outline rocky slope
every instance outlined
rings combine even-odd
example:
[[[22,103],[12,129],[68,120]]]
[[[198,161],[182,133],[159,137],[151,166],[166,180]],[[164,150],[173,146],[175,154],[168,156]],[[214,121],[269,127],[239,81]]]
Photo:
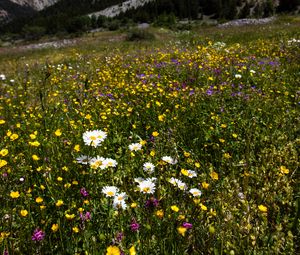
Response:
[[[0,0],[0,26],[2,24],[1,23],[5,23],[15,18],[20,17],[25,17],[30,15],[37,11],[39,11],[54,4],[60,0]]]
[[[91,16],[95,16],[97,17],[101,15],[101,16],[112,17],[119,15],[122,11],[124,13],[128,10],[133,8],[135,9],[149,2],[154,1],[152,0],[130,0],[123,2],[124,3],[118,5],[114,5],[101,11],[89,14],[90,18]]]
[[[60,0],[10,0],[10,1],[22,6],[28,6],[34,9],[35,10],[39,11],[59,1]]]

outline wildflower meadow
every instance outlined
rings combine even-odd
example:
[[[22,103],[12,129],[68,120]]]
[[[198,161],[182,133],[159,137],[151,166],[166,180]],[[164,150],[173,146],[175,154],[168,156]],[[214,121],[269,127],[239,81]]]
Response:
[[[201,29],[187,33],[157,30],[156,40],[143,42],[86,43],[55,50],[40,50],[2,54],[0,64],[0,250],[1,254],[146,254],[296,254],[299,247],[299,162],[300,140],[300,36],[299,19],[279,31],[275,24],[247,28],[248,34],[239,37],[240,29],[220,28],[207,28],[209,32],[202,34]]]

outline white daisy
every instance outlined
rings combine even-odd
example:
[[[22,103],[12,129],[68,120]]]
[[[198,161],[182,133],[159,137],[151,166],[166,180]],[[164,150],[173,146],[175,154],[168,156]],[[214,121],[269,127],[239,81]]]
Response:
[[[154,193],[156,188],[155,185],[156,178],[150,178],[144,179],[140,178],[136,178],[135,181],[138,182],[138,187],[140,191],[140,192],[149,194],[153,194]]]
[[[147,162],[143,164],[143,170],[147,172],[148,173],[153,173],[154,171],[155,166],[151,163],[149,162]]]
[[[119,190],[117,187],[113,186],[106,186],[102,188],[102,193],[103,193],[108,197],[115,197]]]
[[[155,183],[152,182],[147,180],[145,180],[140,183],[139,183],[138,187],[140,191],[140,192],[148,194],[153,194],[155,191]]]
[[[90,160],[91,159],[87,156],[83,155],[80,156],[76,158],[77,163],[84,164],[85,165],[89,164]]]
[[[141,150],[142,146],[140,143],[133,143],[128,146],[130,151],[137,151]]]
[[[187,171],[182,171],[182,173],[186,176],[190,178],[197,177],[197,173],[195,171],[191,170],[185,170]]]
[[[100,168],[103,169],[110,167],[116,167],[118,163],[117,162],[116,160],[109,158],[105,158],[102,163],[102,167],[101,165]]]
[[[4,81],[6,78],[7,77],[3,74],[0,74],[0,80]]]
[[[171,177],[169,180],[169,181],[172,185],[177,186],[177,183],[178,179],[177,178]]]
[[[105,139],[107,137],[107,133],[103,131],[99,130],[95,130],[91,131],[87,131],[84,133],[83,134],[83,139],[85,144],[91,146],[96,147],[100,145]]]
[[[103,163],[105,159],[105,158],[98,156],[94,158],[91,158],[89,162],[92,169],[96,169],[100,168],[103,169],[103,165],[104,165]]]
[[[165,156],[161,158],[163,159],[162,160],[167,163],[172,164],[176,164],[177,162],[178,161],[169,156]]]
[[[187,189],[187,185],[185,183],[178,179],[177,178],[171,177],[169,180],[169,181],[172,185],[177,187],[182,190],[186,190]]]
[[[125,209],[127,208],[127,203],[126,205],[125,198],[126,200],[127,196],[125,192],[121,192],[123,193],[116,194],[113,201],[113,207],[116,209],[120,209],[118,208]]]
[[[198,189],[197,188],[193,188],[188,191],[195,197],[200,196],[201,196],[202,192]]]
[[[180,180],[178,180],[177,183],[177,187],[181,190],[186,190],[187,189],[187,185],[183,182]]]

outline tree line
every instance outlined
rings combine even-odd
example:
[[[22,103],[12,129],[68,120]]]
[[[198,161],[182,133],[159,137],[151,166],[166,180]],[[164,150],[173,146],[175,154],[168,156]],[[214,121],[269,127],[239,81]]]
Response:
[[[295,10],[300,4],[300,0],[280,0],[279,5],[275,5],[276,1],[272,0],[257,1],[233,0],[155,0],[145,4],[145,5],[136,9],[132,9],[113,18],[108,18],[103,16],[95,17],[97,16],[88,17],[86,14],[101,10],[113,5],[122,3],[122,0],[62,0],[35,15],[29,17],[17,19],[10,23],[0,29],[0,34],[9,33],[24,37],[28,39],[37,39],[45,34],[78,33],[97,28],[102,28],[114,30],[132,23],[144,22],[160,24],[173,24],[176,19],[201,19],[204,15],[208,15],[213,18],[220,20],[230,20],[238,18],[244,18],[253,17],[257,18],[270,16],[277,12],[289,12]]]

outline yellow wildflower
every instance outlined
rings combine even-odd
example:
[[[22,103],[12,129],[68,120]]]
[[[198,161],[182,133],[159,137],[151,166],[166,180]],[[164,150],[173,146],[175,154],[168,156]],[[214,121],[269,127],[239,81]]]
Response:
[[[174,212],[178,212],[179,210],[179,209],[176,205],[172,205],[174,206],[171,206],[171,208]]]
[[[223,156],[224,158],[229,159],[231,158],[231,155],[228,153],[224,153]]]
[[[90,114],[88,114],[85,116],[85,120],[86,119],[90,120],[92,117]]]
[[[197,162],[195,163],[195,167],[200,168],[200,164],[201,163]]]
[[[184,169],[181,169],[181,174],[185,175],[183,176],[188,176],[189,174],[188,170]]]
[[[147,143],[145,140],[141,140],[139,143],[143,146],[144,145]]]
[[[80,145],[76,144],[74,147],[74,151],[79,152],[80,150]]]
[[[19,135],[18,137],[18,134],[14,134],[16,133],[12,134],[10,137],[10,140],[13,141],[17,139],[18,139]]]
[[[188,152],[184,151],[184,156],[186,157],[190,157],[191,154]]]
[[[202,184],[201,184],[204,189],[208,189],[209,185],[207,182],[202,182]]]
[[[70,214],[66,213],[65,215],[66,219],[71,220],[75,218],[75,214]]]
[[[35,142],[29,142],[29,146],[30,145],[34,147],[36,147],[40,146],[40,143],[37,141],[33,141]]]
[[[63,205],[64,204],[63,200],[59,200],[56,202],[56,206],[59,207]]]
[[[36,155],[32,155],[32,159],[35,161],[37,161],[41,159]]]
[[[213,180],[218,180],[219,179],[218,174],[218,172],[217,174],[214,170],[213,173],[212,171],[210,175]]]
[[[280,166],[280,172],[283,174],[288,174],[289,173],[289,169],[288,169],[284,166]]]
[[[129,250],[129,254],[132,255],[136,255],[137,253],[136,254],[135,246],[132,246]]]
[[[43,202],[43,198],[39,197],[38,197],[35,199],[36,203],[42,203]]]
[[[158,118],[159,121],[163,122],[165,118],[165,116],[163,115],[159,115]]]
[[[57,224],[53,224],[51,228],[51,229],[53,232],[57,232],[58,228],[59,230],[59,225]]]
[[[106,255],[120,255],[121,253],[120,249],[116,246],[111,246],[113,245],[109,246],[107,249],[107,251]]]
[[[2,149],[0,152],[0,156],[6,157],[4,156],[8,155],[8,150],[6,149]]]
[[[20,194],[18,191],[13,191],[10,193],[10,197],[13,198],[19,198]]]
[[[164,211],[163,210],[160,210],[156,211],[156,216],[160,218],[163,218],[164,216]]]
[[[181,214],[178,216],[178,220],[180,221],[185,219],[185,216]]]
[[[59,129],[58,129],[53,133],[57,136],[61,136],[62,134],[61,130]]]
[[[137,207],[137,203],[132,203],[130,207],[132,208],[136,208]]]
[[[73,227],[72,229],[74,233],[78,233],[79,232],[79,228],[77,227]]]
[[[207,208],[204,204],[200,203],[200,207],[202,210],[207,211]]]
[[[4,160],[0,159],[0,168],[1,168],[6,165],[8,164],[6,160]]]
[[[187,230],[188,229],[182,226],[181,226],[177,228],[179,234],[183,236],[185,236],[185,234]]]
[[[21,209],[20,214],[22,217],[26,217],[28,215],[28,211],[26,210],[22,210]]]
[[[268,209],[267,207],[263,205],[259,205],[258,208],[262,213],[267,213]]]
[[[152,131],[152,136],[155,137],[156,137],[160,134],[156,131],[154,131],[153,133]]]
[[[32,140],[36,139],[36,134],[31,134],[29,135]]]

